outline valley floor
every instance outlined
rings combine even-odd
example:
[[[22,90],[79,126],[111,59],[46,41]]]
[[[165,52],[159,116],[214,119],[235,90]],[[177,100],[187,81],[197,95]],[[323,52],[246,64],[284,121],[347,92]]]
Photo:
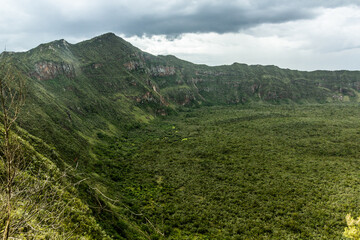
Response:
[[[121,199],[126,208],[125,213],[129,218],[137,222],[143,232],[151,233],[150,239],[341,239],[346,224],[345,219],[346,214],[360,215],[360,110],[358,105],[333,105],[268,106],[246,107],[242,106],[210,107],[195,109],[184,109],[177,115],[155,120],[148,126],[129,132],[127,136],[109,140],[109,145],[99,146],[93,151],[103,159],[103,167],[94,171],[108,187],[108,193],[115,198]]]

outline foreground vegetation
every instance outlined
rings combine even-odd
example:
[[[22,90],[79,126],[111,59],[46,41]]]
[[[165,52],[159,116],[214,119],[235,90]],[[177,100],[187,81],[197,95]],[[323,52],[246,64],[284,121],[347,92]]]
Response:
[[[133,213],[142,213],[141,217],[128,213],[141,226],[143,231],[153,232],[152,238],[185,239],[340,239],[346,225],[345,217],[348,212],[356,216],[360,213],[358,205],[360,198],[359,178],[360,130],[360,109],[355,105],[330,105],[288,106],[212,107],[197,109],[184,109],[179,115],[156,120],[149,126],[132,132],[122,138],[114,139],[112,144],[100,146],[95,150],[105,163],[101,169],[94,167],[93,171],[101,174],[111,196],[121,199],[127,204]]]

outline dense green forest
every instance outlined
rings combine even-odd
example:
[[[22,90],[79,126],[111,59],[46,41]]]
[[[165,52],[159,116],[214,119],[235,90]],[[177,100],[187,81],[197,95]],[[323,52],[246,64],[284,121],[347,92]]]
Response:
[[[360,111],[358,105],[312,105],[300,106],[261,106],[209,107],[198,109],[186,109],[177,116],[157,120],[145,128],[138,129],[124,139],[114,139],[112,144],[101,146],[96,151],[106,162],[102,169],[94,168],[94,172],[101,174],[116,191],[112,191],[111,195],[118,198],[126,198],[133,211],[144,213],[167,239],[340,239],[345,226],[345,217],[347,213],[359,214],[360,191],[359,187]],[[135,218],[146,229],[151,227],[141,218]],[[121,169],[121,175],[113,169]]]
[[[21,239],[344,239],[345,217],[349,212],[354,216],[360,215],[359,200],[360,109],[359,105],[360,71],[325,71],[305,72],[266,66],[240,64],[212,67],[194,64],[169,56],[156,56],[143,52],[115,35],[110,33],[76,44],[70,44],[63,40],[54,41],[22,53],[3,52],[0,56],[1,66],[11,66],[17,77],[25,81],[26,100],[11,131],[11,138],[18,144],[25,167],[18,168],[18,177],[13,181],[14,189],[20,189],[25,182],[29,197],[19,190],[13,210],[13,237]],[[6,214],[0,216],[0,233],[4,232],[6,220]],[[0,166],[1,180],[6,174],[6,161],[2,160]],[[2,180],[0,199],[5,200],[6,187]],[[0,135],[2,146],[7,142],[3,127]],[[6,71],[2,70],[0,77],[3,82]],[[0,209],[3,213],[6,206],[3,200]],[[5,155],[3,146],[1,152],[2,159]]]

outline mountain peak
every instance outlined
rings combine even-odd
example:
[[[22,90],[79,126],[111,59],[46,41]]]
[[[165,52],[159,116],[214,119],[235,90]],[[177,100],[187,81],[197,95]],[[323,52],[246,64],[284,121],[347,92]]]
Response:
[[[69,45],[69,43],[64,39],[59,39],[61,40],[56,40],[49,43],[51,43],[55,44],[56,42],[56,44]]]
[[[57,48],[63,48],[68,49],[68,48],[70,45],[66,40],[62,39],[58,40],[56,40],[49,43],[49,45]]]
[[[71,44],[66,41],[67,40],[61,39],[60,40],[56,40],[48,43],[42,44],[41,44],[36,48],[39,48],[41,52],[42,51],[45,49],[49,49],[54,51],[58,49],[64,49],[68,50],[68,49]]]
[[[101,40],[107,41],[120,40],[125,41],[122,38],[111,32],[109,32],[98,36],[92,39],[97,40],[103,41]]]
[[[100,45],[105,43],[110,44],[115,44],[119,43],[124,44],[128,44],[125,40],[111,32],[109,32],[95,37],[89,40],[86,40],[77,44],[78,45],[89,44],[93,44]]]
[[[73,46],[87,56],[90,48],[93,55],[96,51],[99,56],[111,55],[114,53],[120,53],[124,56],[128,56],[136,52],[140,52],[140,50],[127,41],[111,32],[110,32],[95,37],[91,39],[76,44]]]
[[[38,62],[43,60],[52,61],[69,61],[74,58],[73,55],[72,51],[72,47],[73,45],[69,43],[65,40],[63,39],[59,39],[61,40],[57,40],[42,44],[26,52],[26,55],[30,57],[32,63],[33,62]]]
[[[98,36],[97,38],[102,38],[115,37],[119,37],[117,35],[112,32],[107,32],[109,33],[105,33],[103,34]]]

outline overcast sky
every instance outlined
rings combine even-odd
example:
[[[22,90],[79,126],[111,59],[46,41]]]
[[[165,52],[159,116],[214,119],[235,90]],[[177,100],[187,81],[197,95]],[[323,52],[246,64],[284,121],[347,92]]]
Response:
[[[211,65],[231,64],[235,62],[251,64],[276,65],[285,68],[304,70],[327,69],[333,70],[337,69],[360,70],[360,1],[332,0],[299,0],[295,1],[281,0],[194,0],[0,0],[0,47],[9,51],[25,51],[35,47],[39,44],[59,39],[65,39],[72,44],[108,32],[113,32],[129,41],[141,49],[156,55],[161,54],[171,54],[189,61]]]

